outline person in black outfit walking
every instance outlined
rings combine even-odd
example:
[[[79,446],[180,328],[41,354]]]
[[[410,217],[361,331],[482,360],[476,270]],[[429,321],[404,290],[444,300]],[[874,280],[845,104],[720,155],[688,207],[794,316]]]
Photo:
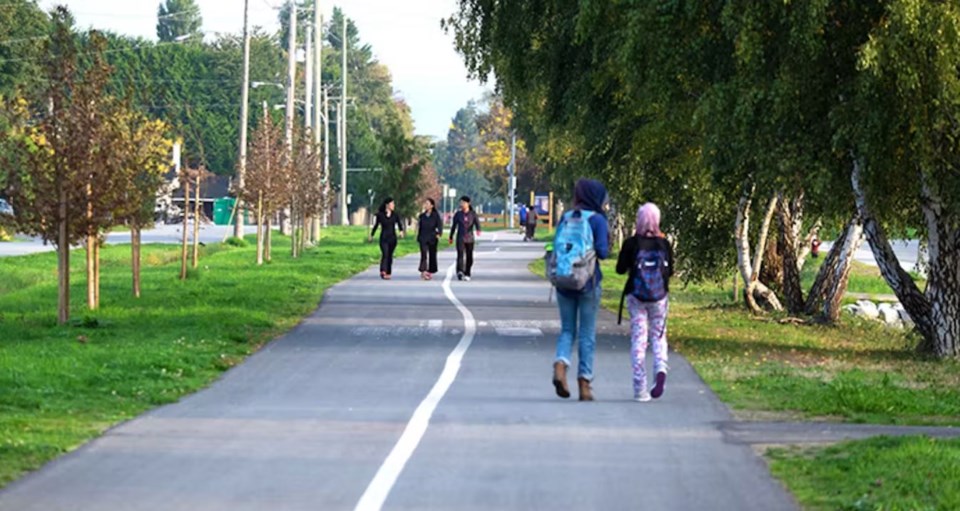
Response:
[[[529,205],[527,214],[526,215],[526,231],[524,241],[534,241],[536,234],[536,230],[539,219],[539,217],[533,205]]]
[[[382,279],[387,280],[391,278],[392,271],[393,255],[398,243],[398,229],[401,239],[404,235],[404,226],[400,216],[394,212],[395,206],[393,199],[388,197],[381,205],[375,217],[375,222],[369,238],[370,242],[380,226],[381,232],[379,240],[381,253],[380,270],[380,275]]]
[[[435,201],[429,198],[424,201],[424,210],[419,217],[417,238],[420,246],[421,258],[419,268],[422,280],[431,280],[434,274],[438,272],[437,256],[438,240],[442,235],[443,227],[443,222],[435,207]]]
[[[472,208],[468,195],[460,198],[460,210],[454,216],[449,237],[449,243],[452,244],[456,234],[457,248],[457,274],[458,280],[470,281],[473,262],[473,254],[475,242],[475,233],[478,237],[481,233],[478,216]]]

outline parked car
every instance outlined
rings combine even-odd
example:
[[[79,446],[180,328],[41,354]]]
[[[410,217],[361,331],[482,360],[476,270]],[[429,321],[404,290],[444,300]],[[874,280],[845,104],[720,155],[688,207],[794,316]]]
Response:
[[[14,215],[14,211],[13,207],[9,203],[9,202],[4,199],[0,198],[0,215],[7,215],[12,216]]]

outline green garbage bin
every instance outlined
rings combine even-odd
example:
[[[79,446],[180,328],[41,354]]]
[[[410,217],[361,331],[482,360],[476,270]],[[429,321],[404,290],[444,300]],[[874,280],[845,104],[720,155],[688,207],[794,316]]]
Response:
[[[213,219],[215,225],[229,225],[235,202],[235,198],[225,197],[214,200],[214,206]]]

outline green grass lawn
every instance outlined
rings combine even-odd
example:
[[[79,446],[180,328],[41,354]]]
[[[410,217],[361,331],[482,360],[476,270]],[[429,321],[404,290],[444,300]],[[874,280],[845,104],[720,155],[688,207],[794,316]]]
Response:
[[[83,443],[117,423],[202,388],[267,341],[295,325],[318,304],[325,288],[378,262],[379,245],[365,243],[366,229],[330,228],[321,243],[298,260],[289,258],[289,238],[275,236],[273,263],[256,268],[253,244],[243,248],[220,244],[203,247],[200,265],[185,282],[179,281],[178,247],[150,245],[143,248],[143,299],[132,299],[128,246],[110,246],[103,248],[101,311],[85,312],[85,282],[82,251],[72,256],[72,326],[56,325],[56,261],[54,253],[0,259],[0,486]],[[409,239],[400,242],[398,256],[417,250],[415,242]]]
[[[861,441],[843,443],[827,447],[805,448],[776,448],[768,452],[772,472],[785,483],[804,508],[814,510],[882,510],[886,511],[909,510],[960,510],[960,439],[940,440],[923,437],[892,438],[879,437]]]

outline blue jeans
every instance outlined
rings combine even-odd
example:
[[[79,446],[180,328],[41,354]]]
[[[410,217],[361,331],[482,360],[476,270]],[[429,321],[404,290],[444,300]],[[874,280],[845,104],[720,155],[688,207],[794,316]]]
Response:
[[[556,360],[570,366],[570,362],[575,334],[579,340],[578,347],[579,362],[578,371],[578,377],[593,381],[593,364],[596,341],[596,324],[602,293],[600,285],[596,285],[592,290],[577,295],[566,296],[557,292],[557,299],[561,320],[561,333],[557,341]]]

